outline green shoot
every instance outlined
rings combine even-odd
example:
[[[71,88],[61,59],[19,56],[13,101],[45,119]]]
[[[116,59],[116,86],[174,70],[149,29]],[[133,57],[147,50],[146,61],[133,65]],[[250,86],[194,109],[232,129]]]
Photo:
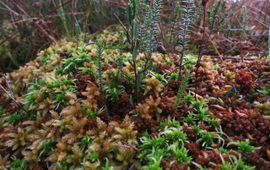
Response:
[[[193,102],[194,101],[194,97],[193,96],[189,94],[189,95],[184,96],[184,102],[189,105],[191,105]]]
[[[269,26],[268,37],[268,54],[269,64],[270,66],[270,28]]]
[[[172,73],[171,74],[169,78],[170,81],[175,80],[179,80],[180,76],[179,73],[174,72]]]
[[[197,101],[193,101],[192,104],[193,106],[197,111],[203,108],[204,108],[205,104],[206,103],[202,100],[195,100]]]
[[[179,149],[174,151],[174,153],[178,162],[183,164],[187,164],[191,162],[192,158],[189,156],[188,155],[188,150],[184,148],[183,149]]]
[[[56,104],[56,108],[55,109],[61,108],[59,107],[62,105],[66,105],[66,101],[67,103],[65,96],[65,92],[61,91],[59,93],[58,91],[55,95],[55,98],[54,103]]]
[[[104,170],[112,170],[115,169],[111,166],[109,166],[109,162],[108,158],[104,159],[106,160],[105,166],[101,169]]]
[[[39,157],[41,157],[41,156],[50,154],[54,149],[56,145],[56,142],[52,140],[48,139],[49,140],[46,140],[43,142],[39,151],[40,153],[39,152]]]
[[[54,54],[48,52],[45,54],[44,55],[42,59],[42,63],[47,64],[48,64],[51,59],[53,55]]]
[[[219,170],[232,170],[234,168],[232,164],[227,162],[223,163],[222,166],[221,164],[219,168],[221,169]]]
[[[209,109],[203,108],[199,108],[197,111],[197,117],[199,121],[204,121],[208,120],[209,115],[208,110]]]
[[[145,166],[144,166],[143,170],[162,170],[161,166],[160,168],[160,163],[158,162],[154,162],[153,164],[149,164]]]
[[[109,78],[109,82],[105,85],[103,87],[104,93],[105,91],[106,97],[110,100],[108,101],[114,102],[118,100],[121,95],[125,92],[125,88],[120,83],[122,79],[121,75],[119,70],[117,70],[117,71],[111,74]]]
[[[139,83],[138,70],[137,66],[136,61],[138,55],[139,45],[139,40],[138,27],[136,19],[137,19],[139,2],[138,0],[129,0],[128,6],[127,9],[128,24],[127,39],[131,47],[131,49],[132,57],[130,62],[133,68],[134,74],[134,81],[135,86],[134,95],[135,100],[137,100],[139,94],[138,93],[139,87]]]
[[[255,148],[254,146],[250,145],[250,144],[249,140],[245,140],[247,141],[239,141],[231,142],[227,145],[232,145],[236,146],[238,150],[244,153],[251,153]]]
[[[120,85],[115,85],[115,86],[112,84],[107,85],[109,86],[104,86],[105,92],[108,95],[106,95],[109,100],[113,102],[117,101],[121,95],[122,95],[124,91],[124,87]]]
[[[174,119],[170,119],[166,121],[160,123],[160,127],[161,129],[165,129],[166,127],[170,128],[171,127],[179,128],[180,126],[180,125],[179,121],[178,121]]]
[[[10,168],[10,170],[27,170],[28,168],[26,161],[23,159],[16,159],[12,161]]]
[[[99,158],[97,153],[95,152],[91,152],[87,157],[86,159],[92,163],[100,161],[99,160]]]
[[[146,137],[142,137],[141,140],[142,143],[141,148],[144,149],[149,149],[162,147],[165,143],[166,142],[165,138],[159,137],[155,137],[151,139],[151,138]]]
[[[211,147],[214,143],[214,138],[212,133],[204,130],[203,129],[200,133],[201,138],[197,140],[200,142],[201,142],[203,147]]]
[[[88,136],[85,136],[81,139],[80,144],[82,146],[82,150],[86,150],[88,148],[92,141],[92,138]]]
[[[195,116],[192,114],[187,115],[184,119],[184,122],[188,123],[190,125],[195,125],[196,121]]]
[[[70,30],[68,26],[68,22],[66,17],[65,14],[64,9],[62,4],[62,0],[60,0],[59,3],[60,8],[59,9],[59,15],[65,31],[66,35],[66,37],[70,38],[71,35],[69,30]]]
[[[105,110],[103,108],[99,109],[92,109],[87,106],[87,105],[83,105],[81,106],[85,113],[88,118],[95,118],[103,112]]]
[[[234,161],[235,167],[234,169],[241,170],[254,170],[255,168],[248,165],[241,159],[238,159],[235,163]]]
[[[183,145],[184,143],[187,139],[187,137],[185,133],[175,128],[165,128],[164,132],[161,134],[164,134],[164,138],[169,141],[178,141]]]
[[[76,37],[77,41],[76,39],[77,45],[77,49],[79,47],[80,37],[82,31],[79,23],[75,16],[74,15],[75,23],[75,29]]]
[[[142,168],[145,170],[162,170],[162,168],[160,166],[161,161],[163,157],[165,154],[163,149],[157,148],[159,149],[152,149],[151,153],[148,155],[147,155],[145,159],[148,161],[148,164]]]
[[[258,90],[257,91],[264,96],[269,97],[270,97],[270,88],[262,88]]]
[[[21,113],[15,113],[7,117],[7,119],[5,119],[5,123],[6,122],[9,124],[13,124],[14,125],[22,121],[24,117],[25,116]]]
[[[221,147],[218,149],[221,154],[228,154],[229,152],[230,151],[222,147]]]
[[[88,55],[86,53],[82,53],[80,56],[76,56],[63,60],[62,65],[63,63],[63,67],[58,70],[58,73],[62,74],[75,73],[77,69],[78,68],[82,66],[85,62],[89,61]]]
[[[0,116],[2,116],[5,112],[4,108],[1,106],[0,107]]]
[[[209,132],[205,130],[200,129],[198,126],[195,126],[193,130],[194,130],[194,132],[199,136],[199,140],[198,138],[197,142],[200,142],[202,146],[203,147],[208,148],[206,147],[211,147],[215,142],[215,136],[216,134],[211,133],[213,132]]]
[[[104,47],[104,42],[100,40],[100,41],[97,42],[97,54],[98,58],[97,61],[98,75],[97,74],[98,78],[97,76],[98,83],[101,89],[103,88],[102,85],[102,62],[101,64],[102,60]]]
[[[151,71],[150,74],[151,75],[153,76],[158,80],[164,85],[166,85],[168,82],[165,77],[164,75],[154,72]]]
[[[72,164],[68,162],[65,160],[63,161],[62,161],[59,163],[57,163],[57,169],[62,170],[69,170]]]
[[[84,68],[81,68],[82,73],[86,75],[88,75],[92,77],[95,77],[96,73],[96,70],[93,68],[88,68],[82,67]]]
[[[190,54],[186,54],[188,55],[185,55],[184,62],[185,68],[188,69],[192,68],[197,63],[198,57],[198,56]]]
[[[208,117],[205,121],[213,128],[217,128],[219,126],[219,122],[218,119],[212,117]]]
[[[185,74],[177,92],[176,98],[174,102],[174,105],[173,106],[175,110],[178,110],[180,106],[180,105],[184,103],[184,98],[188,84],[189,76],[190,74],[188,70],[185,70]]]

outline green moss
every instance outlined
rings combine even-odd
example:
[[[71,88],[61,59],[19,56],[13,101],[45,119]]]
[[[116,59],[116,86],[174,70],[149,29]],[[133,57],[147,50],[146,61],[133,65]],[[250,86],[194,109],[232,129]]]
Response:
[[[192,158],[191,156],[188,156],[188,150],[184,148],[183,149],[179,149],[174,151],[174,153],[178,162],[183,164],[187,164],[191,162]]]
[[[233,145],[237,147],[237,151],[238,150],[244,153],[249,153],[251,152],[256,148],[250,144],[249,140],[245,140],[247,141],[240,141],[230,142],[229,145]]]
[[[28,170],[27,162],[23,159],[14,159],[11,163],[11,165],[9,169],[10,170]]]
[[[4,108],[1,106],[0,107],[0,116],[2,116],[5,112]]]
[[[180,125],[179,121],[178,121],[174,119],[171,119],[160,123],[160,127],[161,129],[165,129],[165,127],[172,127],[179,128],[180,126]]]
[[[44,141],[43,142],[39,151],[39,156],[47,155],[53,152],[56,146],[56,142],[50,139]]]
[[[15,125],[16,124],[17,124],[22,121],[25,117],[26,115],[22,113],[13,113],[12,115],[8,116],[5,120],[6,123]]]
[[[96,152],[92,152],[87,156],[86,160],[90,161],[92,163],[99,161],[99,157],[97,153]]]
[[[79,67],[83,66],[84,63],[90,61],[90,60],[89,56],[85,53],[81,53],[83,54],[80,54],[80,56],[74,56],[67,59],[64,59],[62,62],[62,67],[57,70],[58,73],[63,75],[64,74],[75,73]]]

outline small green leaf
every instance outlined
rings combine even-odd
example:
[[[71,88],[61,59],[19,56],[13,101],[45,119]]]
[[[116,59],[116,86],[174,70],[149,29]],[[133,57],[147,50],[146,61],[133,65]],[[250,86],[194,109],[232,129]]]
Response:
[[[4,108],[1,106],[0,107],[0,116],[2,116],[5,112]]]

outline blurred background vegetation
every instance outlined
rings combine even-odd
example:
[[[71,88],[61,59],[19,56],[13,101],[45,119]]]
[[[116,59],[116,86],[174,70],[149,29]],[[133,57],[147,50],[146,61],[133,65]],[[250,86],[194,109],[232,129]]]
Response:
[[[120,20],[125,24],[125,10],[128,0],[0,0],[0,72],[7,72],[17,68],[35,57],[36,53],[62,38],[77,40],[80,33],[94,33],[102,30],[112,24],[119,24]],[[205,53],[215,55],[249,55],[253,54],[260,55],[265,55],[267,51],[267,41],[269,33],[270,21],[270,4],[269,0],[209,0],[207,8],[207,42],[205,42]],[[175,46],[177,39],[175,35],[178,26],[177,22],[181,16],[181,0],[164,0],[162,8],[162,19],[159,25],[160,37],[160,42],[168,52],[176,50],[170,48]],[[200,38],[202,35],[202,11],[201,0],[195,0],[196,10],[196,15],[189,48],[196,51],[198,44],[202,43]]]
[[[47,47],[52,43],[61,38],[65,38],[69,39],[76,38],[80,32],[93,33],[103,29],[107,26],[116,23],[117,21],[116,15],[120,17],[124,16],[124,8],[114,0],[110,2],[99,0],[18,0],[0,0],[0,26],[0,71],[9,71],[34,58],[37,52]]]

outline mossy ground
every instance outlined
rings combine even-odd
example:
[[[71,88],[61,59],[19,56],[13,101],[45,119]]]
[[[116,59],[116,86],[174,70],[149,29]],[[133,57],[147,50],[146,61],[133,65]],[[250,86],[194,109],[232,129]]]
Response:
[[[139,96],[134,97],[134,77],[133,68],[129,63],[131,57],[128,46],[124,43],[122,31],[106,30],[95,36],[90,43],[61,41],[39,53],[37,58],[14,72],[7,74],[7,79],[1,79],[3,88],[7,86],[4,82],[7,80],[12,92],[20,106],[16,105],[9,95],[1,91],[0,102],[1,106],[0,129],[0,169],[109,169],[146,169],[150,170],[167,169],[237,169],[241,170],[256,169],[270,169],[270,122],[268,117],[269,113],[269,82],[270,72],[268,63],[261,60],[238,62],[227,60],[222,61],[204,56],[199,67],[195,69],[196,56],[189,55],[185,61],[186,71],[181,76],[177,71],[177,54],[164,54],[154,53],[148,58],[142,53],[137,58],[138,69],[144,71],[147,62],[152,64],[147,68],[139,86]]]

